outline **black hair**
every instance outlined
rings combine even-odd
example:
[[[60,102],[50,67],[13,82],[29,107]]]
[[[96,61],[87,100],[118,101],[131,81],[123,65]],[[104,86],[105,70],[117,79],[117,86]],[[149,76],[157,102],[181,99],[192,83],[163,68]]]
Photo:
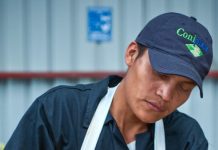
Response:
[[[136,41],[138,49],[139,52],[137,57],[135,58],[137,59],[141,57],[144,53],[147,47],[137,42]]]

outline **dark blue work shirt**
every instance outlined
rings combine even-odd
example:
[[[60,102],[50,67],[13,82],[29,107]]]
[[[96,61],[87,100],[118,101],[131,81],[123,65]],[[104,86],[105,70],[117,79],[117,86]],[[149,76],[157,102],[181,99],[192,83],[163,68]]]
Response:
[[[112,87],[118,84],[123,79],[114,75],[103,80],[93,84],[72,86],[60,86],[53,88],[35,100],[34,102],[22,118],[15,131],[6,145],[5,150],[78,150],[80,149],[88,127],[94,114],[99,102],[107,92],[107,86]],[[178,111],[175,111],[164,119],[165,134],[166,142],[166,150],[206,150],[208,146],[208,143],[200,126],[194,119]],[[96,146],[96,150],[129,150],[116,123],[110,113],[108,113],[102,130]],[[154,150],[154,124],[151,124],[149,130],[144,133],[136,135],[136,150]]]

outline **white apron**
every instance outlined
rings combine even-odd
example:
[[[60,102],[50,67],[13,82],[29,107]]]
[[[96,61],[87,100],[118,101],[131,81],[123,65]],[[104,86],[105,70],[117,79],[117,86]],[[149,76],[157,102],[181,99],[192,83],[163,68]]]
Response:
[[[86,135],[82,144],[81,150],[95,150],[96,145],[100,134],[102,129],[111,104],[113,99],[113,96],[115,92],[118,85],[117,86],[112,88],[108,88],[108,92],[107,93],[100,102],[92,119],[88,129]],[[155,123],[155,131],[154,146],[154,150],[165,150],[165,133],[164,129],[163,120],[161,119]]]

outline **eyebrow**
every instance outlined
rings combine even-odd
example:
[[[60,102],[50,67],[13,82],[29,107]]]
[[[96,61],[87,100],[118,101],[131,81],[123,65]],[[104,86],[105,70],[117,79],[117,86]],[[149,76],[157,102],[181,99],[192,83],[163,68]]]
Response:
[[[185,81],[181,81],[181,83],[185,83],[195,86],[197,85],[196,82],[195,82],[191,79],[188,78],[188,80],[187,77],[181,76],[182,77],[186,78],[186,79]],[[152,68],[152,69],[156,74],[170,76],[179,76],[181,75],[171,74],[170,74],[158,72]]]
[[[183,83],[186,83],[192,85],[198,85],[193,81],[183,81]]]
[[[197,85],[196,82],[191,79],[183,76],[181,77],[184,77],[185,80],[181,81],[181,83],[187,83],[185,84],[195,85],[193,86]]]

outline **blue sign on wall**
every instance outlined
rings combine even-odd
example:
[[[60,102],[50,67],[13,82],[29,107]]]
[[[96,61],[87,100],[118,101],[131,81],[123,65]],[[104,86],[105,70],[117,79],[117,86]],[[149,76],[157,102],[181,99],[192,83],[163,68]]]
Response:
[[[106,41],[110,41],[112,36],[112,12],[110,7],[89,7],[88,10],[88,40],[93,41],[99,42]]]

